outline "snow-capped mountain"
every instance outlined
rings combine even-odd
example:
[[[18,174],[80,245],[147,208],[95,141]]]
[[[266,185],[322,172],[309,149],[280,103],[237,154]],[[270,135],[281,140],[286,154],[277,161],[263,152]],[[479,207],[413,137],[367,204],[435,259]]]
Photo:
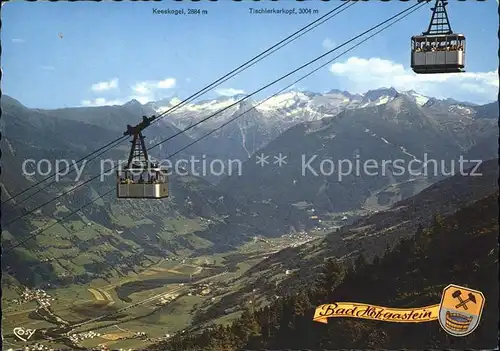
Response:
[[[284,131],[296,123],[319,120],[328,117],[334,117],[346,109],[366,108],[388,103],[401,94],[408,96],[420,106],[425,105],[430,99],[413,91],[399,92],[393,88],[382,88],[375,90],[371,90],[363,94],[352,94],[346,91],[332,90],[323,94],[319,93],[295,91],[289,91],[261,101],[257,101],[251,98],[244,101],[247,106],[256,108],[254,110],[262,116],[262,123],[269,125],[279,123]],[[243,102],[239,102],[246,95],[238,95],[230,97],[223,97],[212,100],[206,100],[194,103],[188,103],[170,113],[168,120],[179,128],[185,128],[219,111],[224,110],[203,124],[206,129],[211,129],[218,124],[226,122],[236,111],[240,109]],[[156,113],[167,112],[182,100],[178,98],[172,98],[146,104]]]
[[[264,147],[244,165],[244,174],[224,178],[218,185],[221,190],[228,191],[241,200],[264,202],[270,199],[278,206],[289,204],[312,204],[316,210],[330,212],[344,212],[362,206],[367,208],[384,204],[389,205],[417,192],[422,188],[448,175],[461,156],[474,155],[475,159],[487,160],[498,156],[491,146],[497,146],[498,132],[495,119],[475,118],[474,106],[467,106],[447,101],[437,110],[438,103],[424,108],[422,96],[413,92],[403,93],[391,89],[387,91],[376,90],[363,94],[357,108],[342,113],[337,117],[302,123],[288,129]],[[407,164],[423,165],[426,160],[433,160],[438,166],[432,171],[400,172],[395,168],[383,166],[386,161],[395,161]],[[260,153],[264,155],[281,155],[287,158],[283,165],[275,162],[263,167],[259,163]],[[357,161],[359,165],[375,162],[385,171],[370,174],[359,168],[355,171]],[[349,166],[343,167],[341,162],[348,162]],[[323,168],[327,163],[332,166]],[[342,172],[348,175],[340,177]]]
[[[400,110],[400,114],[409,114],[405,117],[398,117],[411,128],[412,120],[411,115],[418,111],[429,117],[428,121],[433,124],[432,128],[437,128],[454,138],[465,150],[474,145],[477,135],[487,134],[492,117],[486,116],[494,109],[463,102],[459,102],[452,99],[441,100],[423,95],[413,91],[399,91],[390,87],[371,90],[360,95],[335,89],[324,93],[318,93],[306,91],[288,91],[264,100],[250,98],[240,101],[247,95],[239,95],[199,101],[183,104],[180,108],[174,107],[181,102],[180,98],[169,98],[142,105],[135,101],[126,104],[127,109],[133,109],[132,113],[157,114],[167,112],[167,116],[158,123],[166,123],[182,130],[192,126],[186,134],[193,139],[201,139],[197,144],[197,150],[206,150],[207,158],[229,158],[244,161],[289,129],[301,123],[334,118],[347,118],[351,115],[363,110],[377,119],[376,108],[386,105]],[[155,143],[157,138],[161,138],[161,130],[151,141]]]

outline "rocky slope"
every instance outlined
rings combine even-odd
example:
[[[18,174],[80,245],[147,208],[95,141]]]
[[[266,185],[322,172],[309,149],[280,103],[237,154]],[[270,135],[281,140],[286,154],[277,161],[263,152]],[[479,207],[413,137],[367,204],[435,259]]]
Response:
[[[405,183],[405,198],[422,190],[420,185],[432,183],[457,171],[460,158],[466,156],[469,149],[477,156],[494,157],[492,150],[498,130],[493,120],[466,118],[461,119],[447,101],[448,110],[443,108],[444,102],[426,103],[420,107],[409,95],[397,94],[390,102],[369,107],[345,110],[336,116],[318,121],[302,123],[290,128],[258,152],[244,164],[244,173],[240,176],[228,176],[217,187],[223,191],[229,191],[241,201],[261,202],[270,199],[278,205],[305,203],[311,208],[323,212],[342,212],[362,208],[366,201],[375,194],[384,194],[392,185]],[[266,165],[261,163],[260,156],[268,157]],[[284,162],[280,166],[278,158],[281,154]],[[373,98],[381,99],[376,94]]]
[[[125,159],[128,149],[118,146],[84,166],[81,173],[74,172],[54,182],[54,178],[2,205],[2,246],[7,249],[50,225],[56,220],[63,220],[14,250],[5,252],[1,263],[5,273],[11,274],[26,284],[83,282],[99,274],[124,274],[142,264],[167,255],[182,254],[187,255],[208,249],[212,251],[226,250],[247,240],[250,235],[275,235],[289,228],[290,223],[307,224],[309,218],[282,212],[271,205],[260,211],[260,218],[256,217],[255,210],[241,204],[228,194],[220,192],[204,179],[192,175],[184,176],[173,174],[170,178],[170,199],[152,202],[147,200],[116,200],[113,193],[100,199],[96,197],[111,191],[116,181],[113,173],[94,180],[63,196],[64,192],[102,172],[101,160],[105,171],[110,168],[107,159],[115,161]],[[2,97],[2,153],[4,163],[1,182],[3,202],[44,178],[39,171],[46,172],[47,163],[37,170],[41,160],[47,160],[54,168],[57,160],[76,161],[103,145],[118,128],[106,129],[93,120],[87,123],[79,121],[83,117],[73,118],[72,112],[64,119],[57,113],[28,109],[15,100]],[[41,206],[41,209],[18,220],[20,216]],[[23,171],[25,160],[33,160]],[[103,110],[94,110],[103,114],[102,119],[107,118]],[[176,128],[162,130],[176,133]],[[192,140],[185,135],[184,143]]]

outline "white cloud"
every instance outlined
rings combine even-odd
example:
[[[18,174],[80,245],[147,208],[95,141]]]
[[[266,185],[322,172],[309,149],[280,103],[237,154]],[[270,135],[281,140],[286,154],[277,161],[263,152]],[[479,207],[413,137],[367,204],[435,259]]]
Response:
[[[138,101],[142,104],[157,100],[160,98],[157,94],[158,90],[165,89],[171,89],[175,87],[176,83],[175,78],[167,78],[163,80],[151,81],[137,82],[131,87],[134,95],[129,98],[134,99]]]
[[[23,39],[19,38],[14,38],[10,41],[12,41],[12,43],[24,43],[27,42]],[[3,5],[3,2],[2,3]]]
[[[131,87],[132,93],[125,99],[123,95],[117,99],[108,100],[102,97],[91,100],[84,100],[81,102],[83,106],[91,106],[122,105],[129,101],[134,99],[138,101],[142,104],[157,100],[161,97],[156,94],[159,90],[170,89],[176,86],[176,81],[173,77],[158,81],[148,81],[138,82]],[[106,82],[100,82],[92,85],[92,90],[101,92],[112,89],[118,88],[118,78],[116,78]]]
[[[113,80],[107,81],[99,82],[91,86],[91,89],[96,92],[101,92],[109,90],[118,88],[118,78],[111,79]]]
[[[158,81],[148,81],[138,82],[132,86],[133,96],[129,99],[135,99],[142,104],[152,101],[157,100],[158,96],[157,95],[158,90],[165,89],[173,89],[176,85],[176,80],[173,78],[168,78]]]
[[[81,102],[83,106],[89,107],[100,106],[107,106],[120,105],[124,104],[124,101],[118,100],[107,100],[104,98],[97,98],[93,100],[84,100]]]
[[[352,92],[362,93],[371,89],[375,89],[385,86],[391,86],[399,90],[414,90],[421,94],[438,98],[453,98],[459,100],[480,103],[487,103],[497,99],[499,84],[497,71],[485,72],[470,72],[451,74],[433,74],[417,75],[410,69],[392,61],[379,58],[366,59],[355,57],[351,57],[345,61],[332,64],[329,69],[331,73],[346,80],[347,85],[346,89]]]
[[[336,46],[336,45],[335,41],[331,40],[330,38],[326,38],[322,43],[322,45],[325,49],[330,50],[334,49]]]
[[[293,85],[287,88],[286,91],[289,92],[302,92],[307,90],[306,87],[299,84],[293,84]]]
[[[157,86],[158,89],[169,89],[175,87],[176,81],[174,78],[167,78],[167,79],[157,82],[156,86]]]
[[[133,91],[138,94],[142,94],[145,95],[151,93],[151,89],[147,87],[147,84],[143,82],[144,83],[136,83],[132,88]]]
[[[47,70],[50,71],[55,70],[55,67],[46,65],[41,66],[39,67],[43,70]]]
[[[217,89],[216,92],[218,95],[225,96],[232,96],[240,94],[244,94],[245,92],[244,90],[238,89],[228,88],[224,88],[226,89]]]
[[[159,81],[145,81],[136,83],[131,89],[136,93],[142,95],[146,95],[151,94],[155,91],[159,89],[170,89],[176,86],[176,80],[173,78],[169,78]]]

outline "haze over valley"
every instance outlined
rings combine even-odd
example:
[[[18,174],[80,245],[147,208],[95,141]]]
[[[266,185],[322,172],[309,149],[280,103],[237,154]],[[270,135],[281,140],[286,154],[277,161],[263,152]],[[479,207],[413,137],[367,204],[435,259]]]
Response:
[[[28,192],[2,205],[3,219],[15,218],[49,201],[48,205],[2,229],[2,246],[9,247],[52,224],[53,226],[2,256],[2,264],[6,331],[20,325],[39,330],[33,340],[41,340],[43,334],[71,329],[72,338],[62,339],[63,344],[93,347],[115,334],[120,347],[145,347],[181,330],[197,330],[214,322],[234,320],[248,304],[265,305],[285,294],[291,294],[320,270],[325,259],[332,256],[349,265],[362,252],[370,260],[412,233],[414,226],[431,224],[433,214],[450,215],[467,204],[495,193],[497,175],[498,103],[479,105],[451,100],[441,100],[391,88],[382,88],[359,95],[333,90],[325,94],[291,91],[255,108],[216,133],[169,159],[174,164],[180,160],[241,160],[241,174],[223,175],[203,174],[202,162],[192,165],[184,163],[186,173],[169,175],[170,193],[168,200],[117,200],[108,195],[64,218],[115,186],[114,173],[95,180],[54,201],[49,200],[100,172],[103,156],[83,167],[77,183],[73,172],[30,197]],[[3,161],[10,166],[2,171],[2,198],[10,198],[43,178],[32,165],[28,175],[22,172],[24,160],[58,159],[77,160],[99,147],[111,135],[119,135],[126,124],[137,124],[137,116],[160,113],[176,102],[172,98],[143,105],[136,101],[114,106],[69,108],[54,110],[30,109],[5,94],[2,98]],[[241,98],[237,96],[191,104],[146,130],[146,144],[153,145]],[[357,174],[321,174],[319,164],[304,174],[302,155],[315,156],[320,160],[382,161],[399,159],[403,162],[418,161],[414,174],[398,172],[392,165],[376,175]],[[237,103],[211,122],[178,137],[150,153],[161,160],[260,102]],[[470,177],[450,168],[462,156],[465,171],[478,164],[481,177]],[[119,145],[106,154],[106,159],[118,160],[127,157],[127,145]],[[423,171],[423,157],[438,161],[437,173]],[[27,290],[21,299],[18,294],[27,289],[40,289],[50,296],[45,305],[37,290]],[[269,164],[258,164],[258,155],[270,155]],[[287,156],[282,165],[272,159],[279,154]],[[158,324],[150,328],[139,328],[145,324]],[[136,334],[147,329],[147,336]]]
[[[109,2],[2,2],[1,139],[2,348],[9,351],[110,350],[242,351],[247,350],[486,350],[498,348],[498,260],[499,206],[498,1],[231,1]]]

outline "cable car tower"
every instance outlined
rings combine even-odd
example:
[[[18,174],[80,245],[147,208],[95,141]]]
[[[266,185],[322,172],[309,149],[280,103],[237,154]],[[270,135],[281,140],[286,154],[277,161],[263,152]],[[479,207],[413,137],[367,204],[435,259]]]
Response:
[[[124,198],[147,199],[160,199],[168,197],[168,187],[167,170],[159,166],[157,163],[150,161],[144,141],[145,137],[142,135],[142,131],[156,119],[155,115],[149,118],[144,116],[143,121],[134,127],[127,125],[127,130],[122,134],[125,136],[131,136],[131,148],[126,166],[117,170],[117,198]]]
[[[414,72],[418,74],[451,73],[456,73],[465,72],[465,36],[462,34],[456,34],[452,31],[448,16],[446,9],[447,1],[443,0],[436,0],[435,6],[431,8],[432,12],[432,16],[427,31],[411,38],[411,66]]]

